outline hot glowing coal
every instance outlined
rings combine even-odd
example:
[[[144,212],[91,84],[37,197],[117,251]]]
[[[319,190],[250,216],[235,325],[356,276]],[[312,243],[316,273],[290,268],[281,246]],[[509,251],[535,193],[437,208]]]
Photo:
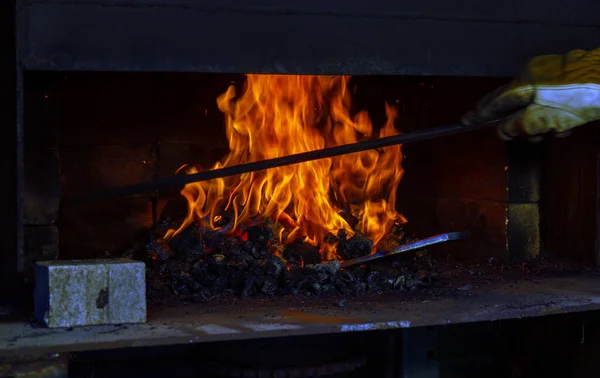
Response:
[[[188,201],[189,209],[186,219],[177,230],[170,229],[165,237],[168,241],[195,221],[210,229],[235,233],[243,226],[262,223],[268,220],[277,222],[278,238],[283,242],[292,242],[299,238],[314,246],[319,246],[322,257],[328,260],[337,258],[335,243],[328,242],[327,234],[337,235],[341,229],[350,237],[358,231],[377,244],[397,223],[405,223],[405,218],[395,210],[396,189],[403,175],[401,146],[392,146],[381,149],[350,154],[230,177],[185,185],[181,193]],[[231,166],[356,142],[366,137],[382,137],[396,134],[394,123],[397,115],[395,108],[386,104],[387,122],[378,130],[374,128],[366,112],[351,115],[351,96],[348,86],[349,77],[274,75],[248,75],[242,94],[238,96],[233,85],[217,99],[219,109],[225,114],[229,153],[223,160],[215,164],[212,169]],[[359,221],[353,228],[342,211],[349,211]],[[194,166],[185,166],[180,168],[189,174],[198,172]],[[231,219],[223,224],[224,214],[230,214]]]

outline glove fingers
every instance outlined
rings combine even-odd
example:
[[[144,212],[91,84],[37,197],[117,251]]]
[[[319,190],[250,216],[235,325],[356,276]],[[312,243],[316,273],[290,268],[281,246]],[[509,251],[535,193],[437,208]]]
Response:
[[[503,86],[485,96],[477,105],[476,109],[466,114],[461,121],[464,125],[473,125],[500,120],[508,117],[531,103],[533,99],[533,87],[508,88],[509,86]]]
[[[523,137],[528,138],[533,141],[539,141],[541,135],[552,131],[558,132],[557,136],[562,136],[574,127],[585,124],[587,122],[574,114],[557,109],[535,104],[519,111],[510,118],[499,125],[498,130],[499,136],[505,140],[510,140],[516,137]]]
[[[569,137],[572,133],[571,129],[563,132],[556,132],[555,135],[556,138],[564,138]]]

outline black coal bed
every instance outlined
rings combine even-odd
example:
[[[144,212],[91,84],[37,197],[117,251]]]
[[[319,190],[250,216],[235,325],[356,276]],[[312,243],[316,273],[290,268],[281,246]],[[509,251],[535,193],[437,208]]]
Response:
[[[599,137],[596,125],[583,126],[566,139],[550,139],[536,145],[521,141],[504,143],[489,129],[402,146],[404,175],[398,188],[396,207],[409,221],[393,228],[390,247],[446,232],[468,232],[471,238],[345,270],[322,262],[317,248],[301,242],[280,246],[281,257],[270,253],[275,226],[263,223],[240,229],[236,234],[216,233],[193,226],[167,242],[164,228],[177,228],[188,207],[176,187],[80,206],[64,206],[65,199],[105,189],[170,177],[185,162],[209,167],[226,154],[228,147],[216,99],[230,84],[242,85],[245,73],[350,75],[355,110],[367,109],[374,124],[384,124],[386,101],[398,111],[397,129],[403,133],[454,123],[484,95],[512,78],[532,55],[595,47],[598,43],[591,3],[582,2],[572,14],[539,13],[540,6],[475,5],[449,9],[444,3],[391,5],[372,1],[366,11],[360,2],[326,5],[314,2],[259,2],[241,6],[231,3],[127,1],[75,1],[20,2],[7,13],[16,15],[15,61],[6,62],[10,91],[15,128],[5,128],[5,163],[12,174],[6,185],[15,193],[3,197],[7,249],[0,253],[3,284],[16,289],[2,292],[2,314],[11,321],[0,323],[0,355],[52,353],[269,337],[394,329],[541,316],[598,309],[598,217]],[[55,330],[41,329],[29,322],[33,262],[51,259],[111,258],[124,256],[148,262],[148,324]],[[366,254],[373,244],[361,235],[349,238],[333,236],[347,259]]]

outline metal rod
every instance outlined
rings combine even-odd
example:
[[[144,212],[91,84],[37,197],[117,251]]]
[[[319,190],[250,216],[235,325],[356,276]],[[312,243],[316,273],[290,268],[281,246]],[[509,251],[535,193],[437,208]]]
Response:
[[[468,239],[469,235],[468,232],[451,232],[434,236],[401,246],[387,251],[361,257],[345,261],[341,263],[341,268],[346,268],[357,265],[361,265],[368,262],[382,258],[420,249],[433,245],[455,240],[463,240]]]
[[[275,158],[207,171],[189,175],[181,175],[139,184],[116,188],[89,195],[71,197],[63,199],[61,206],[68,206],[82,204],[157,190],[172,187],[181,187],[190,183],[203,181],[295,164],[369,150],[407,143],[412,143],[465,132],[492,127],[496,123],[489,123],[476,126],[451,125],[387,137],[363,141],[355,143],[332,147]]]

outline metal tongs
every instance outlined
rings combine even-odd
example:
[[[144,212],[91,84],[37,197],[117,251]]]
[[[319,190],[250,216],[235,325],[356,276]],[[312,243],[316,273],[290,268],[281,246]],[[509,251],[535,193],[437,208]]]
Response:
[[[360,257],[342,262],[341,264],[341,268],[347,268],[352,266],[361,265],[368,262],[386,257],[397,255],[403,253],[420,249],[437,244],[448,242],[448,241],[465,240],[469,238],[469,232],[451,232],[434,236],[411,243],[400,246],[387,251]]]

